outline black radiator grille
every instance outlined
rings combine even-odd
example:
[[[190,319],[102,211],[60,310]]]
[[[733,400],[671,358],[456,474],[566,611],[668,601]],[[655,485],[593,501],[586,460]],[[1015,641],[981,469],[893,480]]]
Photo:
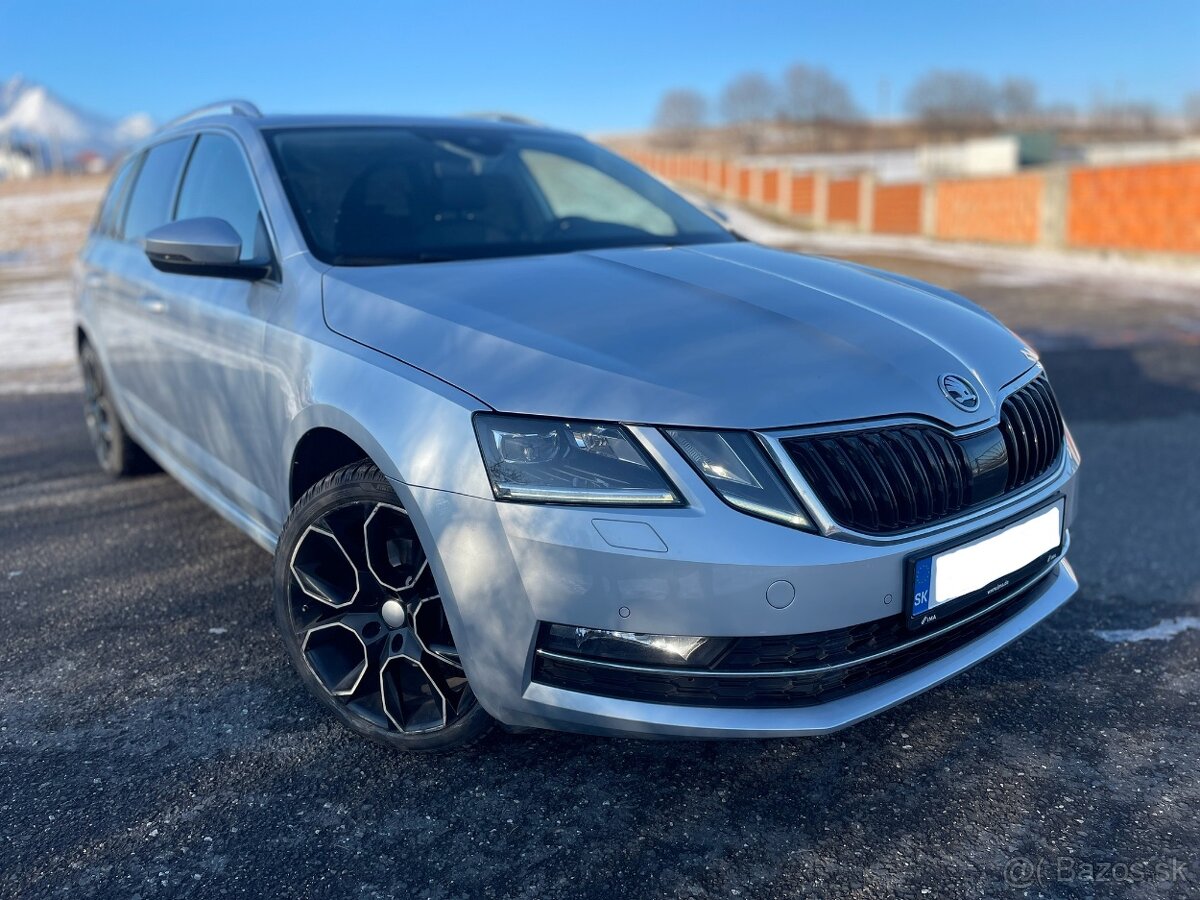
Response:
[[[1002,405],[1000,429],[1003,435],[1009,463],[1006,490],[1012,490],[1034,481],[1050,468],[1061,452],[1063,440],[1063,430],[1060,410],[1046,378],[1040,377],[1006,399]]]
[[[1031,483],[1048,472],[1062,452],[1063,428],[1058,406],[1047,380],[1040,376],[1003,401],[999,426],[961,438],[933,426],[914,425],[788,438],[781,443],[833,518],[841,524],[861,532],[884,534],[898,532],[939,522]]]

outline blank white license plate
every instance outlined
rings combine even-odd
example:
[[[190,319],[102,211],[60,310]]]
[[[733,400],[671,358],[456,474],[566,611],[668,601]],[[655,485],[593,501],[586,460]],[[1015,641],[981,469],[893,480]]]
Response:
[[[1054,560],[1061,552],[1063,537],[1064,501],[1060,501],[1001,529],[946,550],[910,561],[909,597],[910,625],[920,626],[940,618],[943,611],[1005,594]]]

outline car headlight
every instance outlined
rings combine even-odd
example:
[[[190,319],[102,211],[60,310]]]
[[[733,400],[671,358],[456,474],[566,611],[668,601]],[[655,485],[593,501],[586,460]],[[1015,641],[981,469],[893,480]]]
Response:
[[[498,500],[617,506],[674,506],[683,503],[678,494],[625,428],[611,423],[569,421],[521,416],[482,414],[475,417],[474,424],[493,491]]]
[[[806,530],[813,530],[812,521],[767,457],[761,446],[750,433],[735,431],[704,431],[689,429],[664,429],[668,438],[691,463],[712,489],[729,504],[750,514]]]

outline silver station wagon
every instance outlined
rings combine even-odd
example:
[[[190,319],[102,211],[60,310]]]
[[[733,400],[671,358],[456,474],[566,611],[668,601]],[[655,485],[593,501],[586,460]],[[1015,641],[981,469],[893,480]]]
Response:
[[[81,257],[78,279],[78,341],[89,430],[103,469],[122,477],[154,461],[274,556],[274,613],[290,662],[316,699],[356,734],[419,752],[464,745],[498,723],[608,734],[720,738],[819,734],[846,726],[925,690],[994,653],[1066,602],[1078,587],[1066,559],[1079,458],[1037,355],[993,317],[955,294],[888,272],[756,246],[621,157],[570,134],[506,121],[267,115],[239,101],[194,112],[157,132],[117,171]]]

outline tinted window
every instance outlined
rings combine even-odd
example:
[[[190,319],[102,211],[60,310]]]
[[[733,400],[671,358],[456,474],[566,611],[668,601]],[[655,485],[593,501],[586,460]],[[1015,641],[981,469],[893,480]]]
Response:
[[[126,189],[138,158],[132,158],[122,165],[113,179],[99,213],[93,231],[99,234],[110,235],[117,235],[117,229],[127,193]]]
[[[260,208],[252,179],[240,148],[231,138],[209,134],[200,137],[188,163],[180,191],[175,219],[213,217],[225,220],[237,231],[242,241],[241,259],[254,259],[258,240]]]
[[[311,251],[321,260],[336,265],[380,265],[561,252],[605,247],[709,243],[735,240],[729,232],[651,176],[619,157],[580,138],[539,129],[449,126],[343,126],[273,130],[266,133],[277,169]]]
[[[131,240],[139,240],[145,236],[146,232],[170,221],[174,190],[183,161],[192,140],[188,137],[166,142],[150,149],[147,154],[139,172],[131,194],[123,231],[125,238]]]

